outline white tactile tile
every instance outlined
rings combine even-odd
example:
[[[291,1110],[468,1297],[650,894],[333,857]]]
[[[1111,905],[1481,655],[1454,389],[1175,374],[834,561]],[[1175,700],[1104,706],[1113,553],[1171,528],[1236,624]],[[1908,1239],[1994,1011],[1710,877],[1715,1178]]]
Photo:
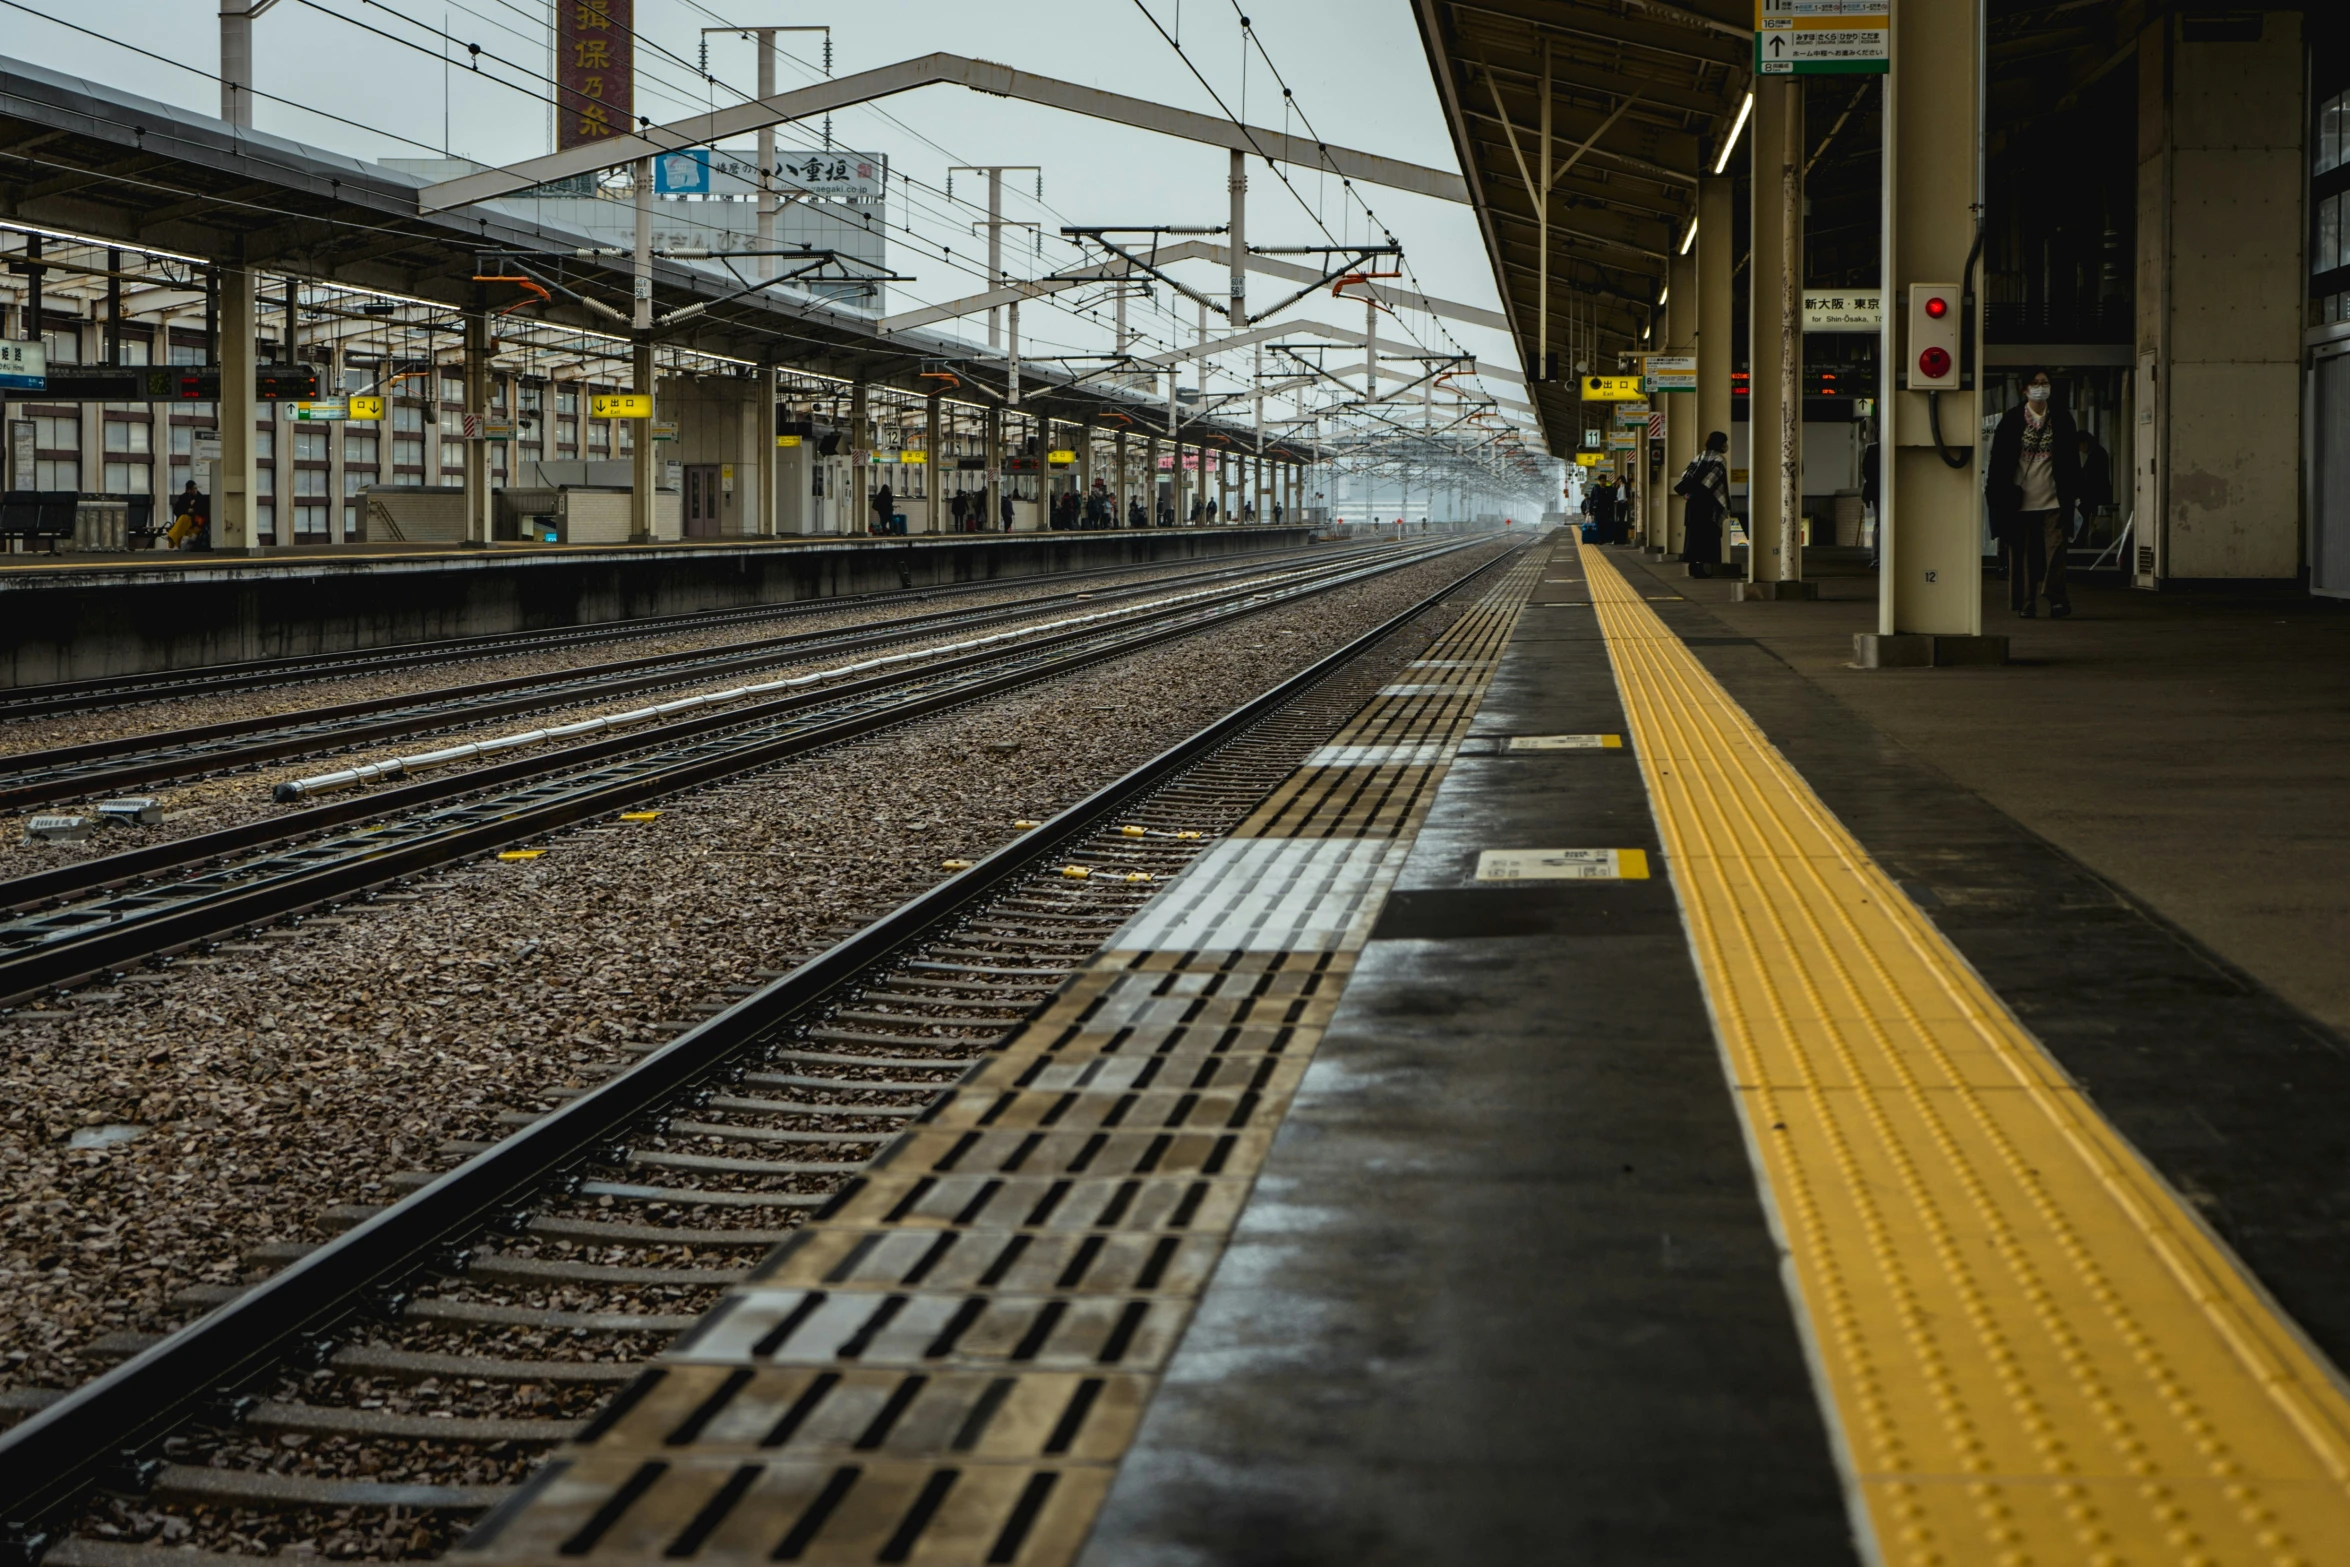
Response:
[[[1348,767],[1394,765],[1435,765],[1448,761],[1455,747],[1449,743],[1347,746],[1337,745],[1323,747],[1308,755],[1305,765],[1311,767]]]
[[[1219,843],[1179,876],[1106,945],[1112,951],[1342,951],[1360,948],[1409,845],[1392,839],[1239,839]]]
[[[1383,686],[1377,694],[1382,697],[1415,697],[1463,694],[1480,688],[1456,684],[1418,683],[1399,683]]]

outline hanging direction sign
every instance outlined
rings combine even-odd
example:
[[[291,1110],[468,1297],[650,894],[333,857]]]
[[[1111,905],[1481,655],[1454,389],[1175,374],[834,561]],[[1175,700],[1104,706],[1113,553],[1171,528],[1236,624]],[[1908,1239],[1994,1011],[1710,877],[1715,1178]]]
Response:
[[[1645,395],[1641,388],[1641,376],[1606,376],[1590,375],[1582,378],[1581,391],[1583,401],[1625,402],[1641,400]]]
[[[1808,291],[1802,296],[1803,328],[1805,332],[1875,332],[1882,326],[1882,291],[1873,289]]]
[[[1756,71],[1760,74],[1885,74],[1889,68],[1890,0],[1756,0]]]
[[[1652,355],[1647,358],[1647,390],[1652,393],[1694,393],[1697,388],[1697,361],[1694,355]]]

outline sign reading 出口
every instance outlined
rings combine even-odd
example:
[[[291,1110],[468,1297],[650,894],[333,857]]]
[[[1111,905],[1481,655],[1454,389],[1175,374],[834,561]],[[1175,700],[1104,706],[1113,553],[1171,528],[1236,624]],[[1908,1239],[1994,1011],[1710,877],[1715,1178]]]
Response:
[[[1884,74],[1889,70],[1890,0],[1756,0],[1756,71],[1760,74]]]
[[[556,0],[556,150],[560,151],[620,134],[633,126],[633,0]]]

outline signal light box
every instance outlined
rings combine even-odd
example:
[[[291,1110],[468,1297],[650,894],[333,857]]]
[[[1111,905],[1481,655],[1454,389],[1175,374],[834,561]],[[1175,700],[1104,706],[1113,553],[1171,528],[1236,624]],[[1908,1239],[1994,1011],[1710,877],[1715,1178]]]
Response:
[[[1913,391],[1961,390],[1962,337],[1964,330],[1958,285],[1946,283],[1912,283],[1909,292],[1906,388]]]

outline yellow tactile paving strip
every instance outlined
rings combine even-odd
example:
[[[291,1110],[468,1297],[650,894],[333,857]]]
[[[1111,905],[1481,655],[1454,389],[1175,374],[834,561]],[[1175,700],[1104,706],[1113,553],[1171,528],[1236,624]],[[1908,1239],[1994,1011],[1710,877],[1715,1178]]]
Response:
[[[2319,1358],[2052,1061],[1597,548],[1581,551],[1732,1080],[1793,1266],[1833,1419],[1880,1560],[1901,1567],[1970,1564],[2303,1564],[2350,1561],[2350,1399]]]

